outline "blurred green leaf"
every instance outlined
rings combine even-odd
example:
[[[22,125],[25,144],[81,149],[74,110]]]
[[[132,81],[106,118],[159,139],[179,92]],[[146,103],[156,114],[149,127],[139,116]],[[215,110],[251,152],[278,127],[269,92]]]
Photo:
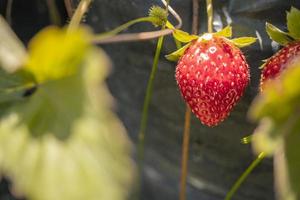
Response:
[[[191,44],[192,43],[189,43],[185,45],[179,49],[174,52],[172,52],[172,53],[165,56],[167,60],[172,61],[178,61],[182,55],[183,55],[185,51]]]
[[[33,75],[38,83],[43,83],[43,82],[57,79],[72,75],[76,72],[81,63],[80,63],[88,50],[89,46],[89,39],[90,35],[86,29],[77,29],[68,33],[65,29],[62,30],[56,27],[48,27],[39,32],[29,43],[29,57],[25,65],[25,70],[26,70]]]
[[[256,38],[252,37],[239,37],[241,38],[236,38],[231,40],[229,40],[235,44],[233,45],[235,45],[240,48],[251,45],[252,44],[256,41]]]
[[[291,42],[292,40],[292,38],[290,38],[289,34],[284,32],[273,25],[269,23],[266,23],[266,30],[270,38],[281,45],[285,45]]]
[[[260,93],[250,108],[250,117],[254,120],[259,121],[259,125],[254,133],[252,142],[254,150],[258,153],[263,152],[274,156],[276,188],[278,193],[279,199],[290,200],[296,200],[300,199],[300,161],[299,157],[300,153],[300,87],[299,83],[300,77],[300,56],[291,61],[288,66],[277,79],[271,80],[267,83],[262,93]]]
[[[73,74],[43,83],[32,96],[10,108],[8,113],[0,120],[0,168],[3,174],[7,176],[12,180],[15,191],[31,200],[72,200],[95,199],[124,200],[129,193],[133,175],[133,166],[130,157],[130,145],[123,126],[112,111],[111,106],[112,99],[104,83],[108,70],[108,60],[102,51],[90,48],[78,63],[82,63]],[[48,66],[47,62],[40,66]]]
[[[232,37],[232,27],[230,26],[226,26],[226,27],[219,31],[213,34],[215,35],[229,38]]]
[[[287,12],[287,27],[290,35],[295,39],[300,39],[300,12],[297,8],[293,7],[292,7],[290,11],[291,12]]]

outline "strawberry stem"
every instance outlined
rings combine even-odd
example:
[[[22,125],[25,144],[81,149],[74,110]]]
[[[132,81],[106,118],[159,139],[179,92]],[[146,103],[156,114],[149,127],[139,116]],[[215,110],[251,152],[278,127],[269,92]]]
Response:
[[[49,17],[51,21],[51,23],[58,26],[61,25],[61,20],[56,4],[55,0],[47,0],[47,5],[49,9],[48,8],[49,12]]]
[[[11,14],[12,8],[13,0],[8,0],[7,3],[5,17],[8,24],[11,25],[12,23]]]
[[[257,157],[249,166],[238,179],[234,184],[230,190],[227,194],[225,198],[225,200],[231,200],[232,197],[240,187],[241,185],[245,180],[248,176],[265,157],[265,153],[263,152],[257,156]]]
[[[187,180],[188,168],[189,150],[190,131],[191,112],[190,106],[186,105],[185,120],[183,137],[182,152],[181,167],[180,186],[180,194],[179,199],[181,200],[185,200],[186,198],[186,188]],[[199,0],[195,0],[193,1],[197,1]]]
[[[77,8],[76,9],[74,14],[71,19],[68,29],[69,31],[72,30],[76,29],[79,25],[82,19],[83,15],[87,12],[88,8],[88,7],[90,4],[92,0],[81,0]]]
[[[142,22],[150,22],[152,23],[156,21],[158,19],[154,17],[142,17],[130,21],[112,30],[111,31],[96,35],[95,36],[93,39],[93,41],[100,41],[104,39],[108,38],[117,34],[133,25]]]
[[[160,36],[158,40],[154,57],[153,62],[152,68],[148,82],[146,92],[145,99],[144,99],[142,115],[139,133],[138,136],[138,145],[137,149],[138,157],[138,167],[139,177],[140,175],[137,193],[137,197],[139,200],[141,189],[144,160],[145,144],[145,134],[147,126],[148,119],[148,115],[149,107],[153,91],[154,81],[158,66],[158,63],[163,43],[164,39],[164,36]],[[167,0],[166,12],[168,12],[169,2],[171,0]],[[165,23],[160,30],[164,30],[166,27]]]
[[[64,0],[65,7],[69,18],[71,18],[73,14],[73,9],[74,5],[73,7],[73,1],[71,0]]]
[[[186,192],[187,178],[188,170],[189,150],[190,133],[191,119],[191,110],[187,103],[186,105],[185,119],[184,128],[183,138],[182,151],[181,166],[180,187],[179,200],[185,200],[186,198]],[[192,1],[193,5],[193,12],[192,29],[192,33],[196,35],[198,34],[199,22],[199,0],[194,0]],[[176,44],[178,49],[182,46]],[[175,41],[176,43],[176,38]]]
[[[213,7],[212,0],[206,0],[206,7],[207,11],[208,25],[207,23],[208,28],[208,32],[211,33],[213,32]]]

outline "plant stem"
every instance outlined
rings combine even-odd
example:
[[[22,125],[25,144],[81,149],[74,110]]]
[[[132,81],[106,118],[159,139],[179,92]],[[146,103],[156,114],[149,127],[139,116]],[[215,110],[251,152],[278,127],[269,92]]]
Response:
[[[100,34],[94,36],[93,41],[100,41],[107,38],[117,34],[122,31],[133,25],[137,23],[144,22],[152,22],[156,19],[153,17],[141,17],[143,18],[138,18],[130,21],[112,30],[111,31]]]
[[[65,7],[69,18],[71,18],[73,14],[73,9],[74,5],[73,7],[73,1],[71,0],[64,0]]]
[[[152,68],[148,82],[143,107],[142,116],[139,133],[138,134],[138,145],[137,149],[138,157],[138,171],[140,176],[139,183],[137,198],[139,198],[141,194],[141,188],[143,172],[145,148],[145,134],[147,126],[148,116],[149,107],[153,91],[154,81],[154,80],[158,66],[159,57],[160,55],[164,39],[164,36],[160,36],[158,40],[154,57],[153,61]],[[167,3],[166,7],[166,11],[168,12],[169,6],[169,1],[171,0],[168,0]],[[166,29],[166,25],[164,24],[161,29],[162,30]]]
[[[188,104],[186,104],[185,121],[184,126],[183,141],[182,148],[181,169],[180,183],[179,200],[185,200],[186,198],[186,192],[187,178],[188,170],[189,150],[190,131],[191,111],[191,110]],[[193,5],[193,14],[192,29],[192,33],[196,35],[198,34],[199,20],[199,0],[194,0],[192,1]],[[177,48],[179,47],[177,44]]]
[[[139,134],[138,135],[138,163],[140,175],[142,174],[143,165],[144,159],[144,155],[145,137],[145,133],[147,125],[148,115],[149,106],[151,99],[152,96],[154,79],[156,74],[159,58],[162,47],[164,36],[160,36],[158,40],[154,58],[151,73],[148,82],[146,91],[146,95],[144,101],[141,121]]]
[[[6,12],[6,20],[9,25],[11,25],[12,21],[11,16],[12,8],[13,0],[9,0],[7,1]]]
[[[183,137],[182,152],[181,167],[180,186],[180,192],[179,199],[181,200],[185,200],[186,198],[186,190],[187,178],[188,168],[189,150],[190,131],[191,109],[190,108],[188,105],[187,105],[186,104],[185,120]]]
[[[227,194],[225,198],[225,200],[230,200],[235,193],[240,187],[241,185],[248,176],[255,168],[265,157],[265,153],[263,152],[257,156],[257,157],[243,173],[234,184],[230,190]]]
[[[81,0],[78,6],[75,11],[74,15],[72,17],[69,25],[68,30],[72,30],[76,29],[79,25],[81,21],[83,16],[86,12],[92,0]]]
[[[102,38],[95,38],[91,41],[94,43],[101,44],[110,43],[121,42],[140,41],[154,39],[163,36],[171,34],[174,30],[175,29],[164,29],[164,30],[145,32],[135,33],[123,34]],[[166,6],[166,10],[168,10],[177,21],[177,25],[175,27],[176,29],[180,29],[182,25],[182,20],[175,10],[168,4],[169,0],[168,1],[164,0],[161,0],[164,5]],[[64,0],[67,1],[72,1],[70,0]]]
[[[59,13],[56,6],[55,0],[47,0],[47,4],[49,12],[49,16],[52,23],[52,24],[60,26],[58,25],[61,25],[61,21]]]
[[[206,0],[207,15],[208,21],[208,32],[211,33],[213,32],[213,7],[212,0]]]

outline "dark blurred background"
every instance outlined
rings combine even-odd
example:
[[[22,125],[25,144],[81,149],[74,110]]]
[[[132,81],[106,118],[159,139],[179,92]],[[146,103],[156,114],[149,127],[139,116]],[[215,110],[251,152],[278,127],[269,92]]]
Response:
[[[257,94],[260,74],[259,67],[262,63],[261,61],[271,56],[278,46],[276,44],[272,44],[265,31],[265,21],[270,22],[284,29],[286,12],[292,5],[300,9],[300,1],[293,0],[214,0],[214,25],[217,30],[230,23],[233,27],[234,36],[252,36],[260,38],[258,43],[243,49],[251,68],[251,83],[242,99],[235,108],[228,119],[220,125],[214,128],[205,127],[194,117],[192,118],[188,186],[188,199],[222,200],[234,182],[247,167],[255,157],[252,153],[250,145],[241,144],[240,140],[253,132],[255,125],[247,121],[247,111],[251,102]],[[169,36],[165,42],[158,68],[150,109],[148,127],[146,135],[146,152],[142,194],[142,200],[173,200],[178,198],[182,135],[184,119],[185,105],[178,91],[174,77],[175,64],[168,61],[162,56],[176,50],[172,40]],[[110,90],[115,99],[115,109],[125,126],[131,139],[136,143],[145,91],[152,64],[156,44],[156,40],[149,41],[101,45],[110,57],[113,64],[113,70],[107,81]],[[84,20],[96,33],[107,31],[130,20],[147,15],[149,8],[155,4],[161,5],[160,0],[94,0]],[[13,29],[25,44],[42,28],[52,23],[49,10],[49,0],[13,0],[11,14],[11,25]],[[240,200],[267,200],[274,199],[272,160],[265,160],[254,171],[239,190],[233,199]],[[183,19],[183,30],[190,32],[192,17],[192,5],[191,0],[171,0],[171,4]],[[9,190],[10,186],[9,180],[3,178],[0,185],[0,200],[16,199],[11,194]],[[56,5],[60,18],[61,25],[65,25],[69,21],[63,0],[55,0]],[[205,0],[200,0],[200,34],[207,30]],[[154,29],[150,24],[140,24],[132,27],[126,32],[138,32]],[[8,0],[0,0],[0,13],[5,16]]]

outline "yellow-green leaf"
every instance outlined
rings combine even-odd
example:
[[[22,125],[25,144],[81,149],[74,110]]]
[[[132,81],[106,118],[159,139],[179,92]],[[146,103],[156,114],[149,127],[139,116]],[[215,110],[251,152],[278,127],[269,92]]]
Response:
[[[199,38],[199,36],[195,35],[191,35],[188,33],[178,29],[175,29],[173,33],[173,35],[176,39],[177,40],[181,42],[186,43],[191,42],[191,41]]]
[[[47,82],[39,86],[37,90],[32,96],[12,107],[0,121],[0,172],[12,180],[14,191],[31,200],[73,200],[96,199],[123,200],[127,199],[133,176],[132,161],[130,157],[130,145],[123,126],[112,111],[111,106],[112,99],[104,82],[108,71],[108,61],[103,52],[95,49],[88,49],[77,70],[71,75]]]
[[[183,55],[185,51],[190,45],[190,43],[187,44],[174,52],[165,56],[167,60],[168,59],[170,61],[178,61],[179,58]]]
[[[241,48],[247,46],[248,46],[252,44],[256,41],[256,38],[252,37],[239,37],[241,38],[236,38],[231,40],[231,42],[233,42],[235,46],[236,44],[236,46]]]
[[[287,27],[290,35],[295,39],[300,39],[300,12],[297,8],[293,7],[292,7],[290,11],[291,12],[287,12]]]
[[[213,34],[215,35],[229,38],[232,37],[232,27],[230,26],[226,26],[226,27],[219,31]]]
[[[276,42],[282,45],[285,45],[292,41],[292,38],[290,38],[289,34],[285,32],[284,32],[273,25],[269,23],[266,23],[266,30],[270,38]]]
[[[55,27],[50,27],[43,30],[39,33],[30,41],[29,46],[29,57],[28,61],[25,66],[25,70],[26,70],[33,75],[38,83],[40,83],[51,80],[59,79],[74,74],[78,70],[78,66],[82,63],[89,46],[89,39],[90,35],[84,28],[80,28],[70,32],[64,29],[62,30]]]

